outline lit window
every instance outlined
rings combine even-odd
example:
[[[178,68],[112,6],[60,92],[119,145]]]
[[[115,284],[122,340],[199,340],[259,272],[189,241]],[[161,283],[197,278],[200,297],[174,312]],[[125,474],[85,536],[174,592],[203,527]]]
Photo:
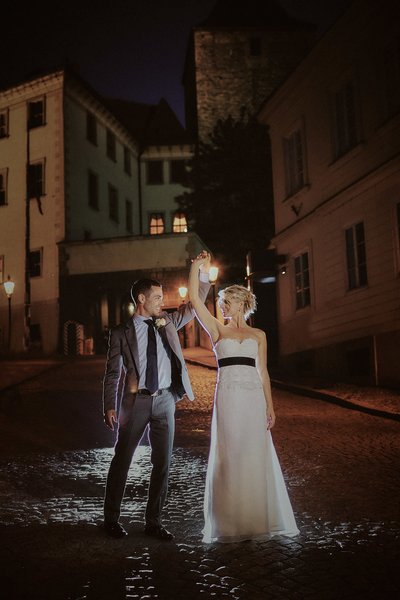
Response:
[[[147,184],[163,184],[164,180],[163,175],[163,160],[151,160],[146,162],[146,178]]]
[[[0,138],[4,138],[8,136],[8,110],[4,110],[0,111]]]
[[[304,186],[305,182],[305,173],[304,154],[302,134],[301,130],[299,129],[295,131],[288,137],[284,139],[284,152],[285,164],[286,186],[286,195],[288,196],[292,195]]]
[[[150,234],[153,235],[162,234],[165,232],[165,228],[164,215],[161,213],[152,213],[150,216]]]
[[[96,118],[91,112],[87,111],[86,118],[86,136],[88,140],[89,141],[95,145],[97,145],[97,123]]]
[[[46,99],[42,98],[37,100],[29,102],[28,105],[28,125],[29,129],[36,128],[45,125],[45,100]]]
[[[177,212],[174,214],[173,223],[173,232],[176,233],[186,233],[188,230],[188,228],[186,216],[183,212]]]
[[[367,274],[366,253],[364,227],[364,224],[361,222],[345,230],[346,251],[348,282],[348,286],[350,290],[367,284]]]
[[[29,198],[38,198],[44,195],[44,160],[36,163],[29,165],[28,170],[28,186]]]
[[[294,258],[295,274],[295,282],[296,304],[296,309],[300,309],[310,305],[310,287],[309,268],[308,251]]]
[[[8,171],[7,169],[4,169],[0,170],[0,206],[8,204],[7,203],[7,177]]]

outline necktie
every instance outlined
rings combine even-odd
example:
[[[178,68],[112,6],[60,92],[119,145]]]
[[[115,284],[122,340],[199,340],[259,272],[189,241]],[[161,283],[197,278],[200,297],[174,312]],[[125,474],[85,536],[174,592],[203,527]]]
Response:
[[[149,319],[144,322],[148,325],[148,334],[147,357],[146,379],[145,380],[146,389],[152,394],[158,390],[158,376],[157,353],[157,348],[156,337],[153,320]]]

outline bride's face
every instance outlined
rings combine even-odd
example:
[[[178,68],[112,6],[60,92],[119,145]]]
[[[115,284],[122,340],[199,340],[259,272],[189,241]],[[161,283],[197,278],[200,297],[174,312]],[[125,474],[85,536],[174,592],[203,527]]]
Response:
[[[242,302],[232,299],[230,300],[223,297],[219,299],[218,303],[222,314],[225,319],[234,318],[240,311],[242,306]]]

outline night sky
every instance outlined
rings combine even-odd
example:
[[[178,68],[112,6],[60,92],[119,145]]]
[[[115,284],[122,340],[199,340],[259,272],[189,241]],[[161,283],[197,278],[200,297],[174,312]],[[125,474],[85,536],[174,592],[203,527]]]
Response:
[[[157,103],[162,96],[168,101],[180,120],[184,124],[184,100],[181,82],[186,49],[190,29],[206,18],[217,0],[115,0],[106,4],[67,2],[53,2],[53,11],[44,10],[42,3],[33,2],[26,6],[18,2],[2,4],[2,30],[0,40],[1,65],[0,70],[0,88],[22,80],[29,74],[57,66],[67,60],[79,67],[80,74],[101,94],[140,102]],[[280,0],[290,15],[317,24],[319,34],[339,15],[350,0]]]

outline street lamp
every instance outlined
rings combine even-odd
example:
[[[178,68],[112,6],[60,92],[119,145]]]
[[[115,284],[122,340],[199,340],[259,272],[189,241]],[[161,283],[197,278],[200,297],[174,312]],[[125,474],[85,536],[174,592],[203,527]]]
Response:
[[[8,275],[7,281],[4,282],[4,287],[8,300],[8,350],[10,350],[11,344],[11,301],[12,295],[14,291],[15,283],[10,279],[10,275]]]
[[[184,303],[188,290],[188,288],[184,286],[182,286],[177,289],[182,300],[182,304]],[[187,346],[186,330],[186,326],[185,326],[181,329],[183,329],[183,347],[186,348]]]
[[[216,306],[215,286],[218,276],[218,267],[212,266],[211,266],[209,270],[209,281],[211,284],[212,288],[213,304],[213,309],[215,319],[217,317]]]

